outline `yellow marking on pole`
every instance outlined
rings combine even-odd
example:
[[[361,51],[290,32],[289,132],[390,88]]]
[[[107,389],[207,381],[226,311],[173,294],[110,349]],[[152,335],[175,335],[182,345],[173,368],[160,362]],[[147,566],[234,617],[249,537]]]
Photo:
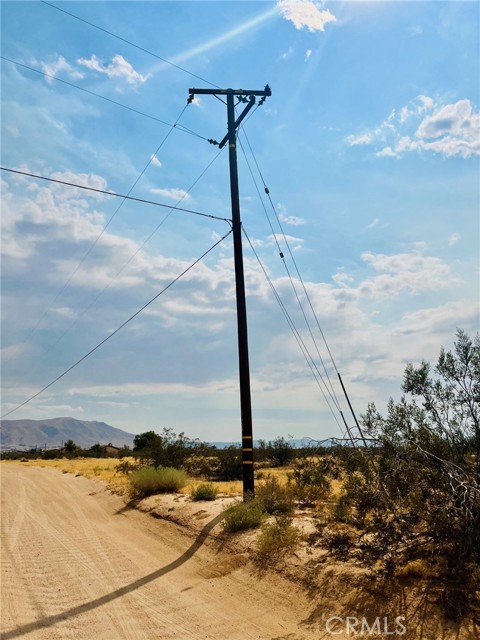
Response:
[[[253,464],[253,461],[243,461],[243,464]]]
[[[249,452],[253,451],[253,448],[247,448],[243,447],[242,450],[245,452]]]

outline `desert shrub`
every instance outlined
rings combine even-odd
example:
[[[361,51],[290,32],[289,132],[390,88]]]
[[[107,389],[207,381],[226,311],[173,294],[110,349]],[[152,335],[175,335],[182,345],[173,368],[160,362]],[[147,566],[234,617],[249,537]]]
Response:
[[[72,459],[81,456],[81,449],[74,441],[70,439],[65,442],[63,449],[64,454],[68,459]]]
[[[284,514],[275,517],[274,522],[267,522],[262,525],[261,532],[256,542],[256,546],[259,556],[260,562],[266,561],[270,562],[280,558],[288,552],[293,551],[300,541],[300,533],[292,524],[291,519]]]
[[[215,500],[219,492],[218,487],[211,483],[206,482],[198,485],[192,489],[191,496],[194,501],[210,501]]]
[[[333,470],[336,470],[336,465],[331,458],[325,457],[318,459],[297,459],[294,464],[292,472],[288,476],[291,484],[294,496],[303,504],[313,504],[320,499],[326,498],[330,492],[330,484]]]
[[[258,528],[264,519],[265,515],[260,504],[256,499],[237,503],[224,510],[223,526],[224,530],[230,533]]]
[[[243,468],[242,455],[240,447],[235,445],[231,445],[223,449],[219,449],[216,453],[219,463],[217,470],[214,472],[213,476],[209,477],[210,480],[225,481],[232,481],[242,479],[243,473]]]
[[[142,467],[132,472],[129,477],[130,483],[130,493],[131,497],[136,499],[158,493],[166,493],[175,492],[186,485],[187,477],[184,471],[167,467]]]
[[[401,566],[397,570],[395,574],[397,578],[405,579],[412,578],[438,578],[440,574],[439,567],[424,559],[418,558],[419,559],[412,560]]]
[[[128,460],[124,460],[118,463],[115,468],[115,473],[122,473],[126,475],[130,473],[139,469],[143,465],[140,465],[136,462],[131,462]]]
[[[142,459],[147,460],[153,467],[173,467],[178,469],[182,467],[186,459],[204,446],[200,441],[191,439],[185,436],[183,432],[177,435],[172,429],[165,428],[160,435],[152,431],[145,432],[135,436],[134,441],[133,454]]]
[[[51,449],[53,450],[46,450],[43,455],[43,458],[46,460],[57,459],[63,457],[63,454],[61,450],[57,450]]]
[[[368,528],[369,534],[362,543],[363,554],[370,559],[375,558],[386,565],[385,575],[402,575],[402,566],[407,576],[420,567],[416,560],[423,560],[422,576],[429,575],[429,565],[438,584],[443,585],[438,601],[447,616],[457,617],[467,610],[480,590],[480,445],[480,335],[473,340],[459,329],[453,352],[441,351],[435,368],[423,361],[419,366],[407,365],[402,386],[404,394],[399,402],[389,401],[385,418],[372,403],[362,418],[365,433],[378,443],[374,450],[358,451],[349,457],[338,516]]]
[[[322,541],[325,547],[340,557],[344,557],[357,541],[358,537],[354,531],[349,526],[342,524],[337,525],[331,525],[323,528],[322,535]]]
[[[295,455],[295,450],[292,444],[290,443],[282,437],[278,437],[271,441],[259,440],[258,445],[255,451],[255,458],[260,462],[268,462],[269,466],[276,467],[280,467],[288,465]]]
[[[268,475],[264,481],[256,487],[256,498],[261,505],[263,510],[267,513],[272,515],[279,514],[288,514],[292,512],[294,508],[293,491],[291,485],[283,486],[274,476]]]
[[[192,477],[203,477],[209,479],[215,479],[219,474],[221,464],[218,456],[214,455],[210,456],[202,455],[198,455],[194,454],[185,459],[183,466],[184,470]]]
[[[98,443],[96,443],[88,449],[83,452],[85,456],[85,457],[100,458],[104,458],[108,457],[106,451],[106,447],[101,445]]]

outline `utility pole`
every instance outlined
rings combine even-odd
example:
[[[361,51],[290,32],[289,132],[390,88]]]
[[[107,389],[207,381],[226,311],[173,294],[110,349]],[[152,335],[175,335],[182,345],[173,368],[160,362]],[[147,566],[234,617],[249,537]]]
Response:
[[[195,95],[205,95],[226,96],[228,131],[220,143],[213,140],[208,140],[212,144],[218,145],[221,150],[228,141],[229,153],[232,223],[236,288],[238,344],[242,437],[243,487],[243,496],[245,501],[254,496],[253,441],[253,433],[250,382],[246,304],[242,244],[242,228],[240,210],[236,143],[238,127],[255,104],[257,95],[262,98],[258,105],[262,105],[267,96],[272,95],[268,84],[264,90],[204,89],[189,88],[189,104],[193,101]],[[236,120],[235,116],[235,99],[247,105]]]

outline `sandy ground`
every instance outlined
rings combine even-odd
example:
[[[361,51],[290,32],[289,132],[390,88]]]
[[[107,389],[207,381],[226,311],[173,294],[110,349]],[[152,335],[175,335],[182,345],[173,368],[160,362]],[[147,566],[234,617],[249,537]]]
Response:
[[[122,499],[105,491],[101,483],[53,470],[13,465],[1,468],[2,495],[1,612],[2,638],[69,639],[130,640],[145,639],[300,640],[321,637],[320,628],[309,627],[303,622],[309,618],[312,606],[300,590],[276,575],[256,576],[245,556],[224,552],[210,541],[210,534],[219,522],[219,517],[204,516],[202,524],[193,531],[126,507]]]

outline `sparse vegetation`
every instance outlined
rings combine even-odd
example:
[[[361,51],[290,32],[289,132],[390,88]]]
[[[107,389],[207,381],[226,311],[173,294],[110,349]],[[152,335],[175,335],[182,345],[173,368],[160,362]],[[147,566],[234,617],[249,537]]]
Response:
[[[294,506],[293,492],[291,484],[287,485],[282,485],[276,477],[272,475],[267,475],[263,481],[257,485],[256,494],[256,498],[265,512],[272,515],[285,514],[289,514],[293,512]]]
[[[217,487],[213,483],[209,482],[204,482],[192,488],[191,494],[192,500],[197,501],[212,501],[216,499],[218,495],[219,491]]]
[[[229,507],[224,512],[223,527],[225,531],[231,533],[258,528],[261,524],[265,517],[265,513],[259,503],[255,498],[245,502],[240,502]]]
[[[372,444],[369,448],[340,446],[294,450],[281,438],[260,445],[256,457],[256,499],[235,504],[224,511],[223,528],[228,533],[261,528],[256,544],[259,562],[275,562],[303,539],[292,518],[299,517],[299,507],[310,519],[302,528],[309,535],[307,553],[322,558],[317,567],[328,561],[356,563],[355,569],[367,572],[372,584],[386,584],[390,587],[427,584],[429,601],[437,601],[446,616],[460,618],[477,607],[480,588],[480,339],[472,340],[459,330],[453,353],[442,350],[435,368],[426,363],[406,368],[402,388],[404,395],[399,402],[390,401],[383,417],[372,403],[362,417],[362,428]],[[39,453],[17,453],[29,464],[42,464],[112,482],[112,473],[117,487],[129,487],[133,497],[180,490],[189,484],[192,500],[215,500],[219,491],[240,494],[242,469],[241,450],[235,445],[219,450],[164,429],[162,436],[147,431],[136,439],[136,458],[120,461],[107,459],[29,460]],[[147,466],[171,458],[181,469]],[[294,456],[288,468],[280,466],[292,452]],[[103,455],[98,445],[90,448]]]
[[[331,457],[321,457],[319,458],[304,458],[297,459],[294,463],[292,472],[289,475],[293,493],[296,499],[304,505],[313,506],[318,500],[327,498],[330,493],[330,486],[332,477],[336,476],[338,472],[336,461]]]
[[[172,429],[164,428],[160,435],[152,431],[145,432],[135,436],[134,441],[133,454],[155,467],[171,467],[181,469],[186,459],[196,452],[200,452],[206,445],[197,440],[191,439],[185,436],[184,433],[176,434]]]
[[[359,450],[344,457],[345,468],[342,494],[335,511],[335,516],[345,523],[353,524],[369,533],[362,540],[359,550],[366,561],[380,563],[384,577],[402,577],[415,575],[417,569],[422,576],[435,575],[438,602],[448,617],[459,618],[468,610],[480,588],[480,336],[473,341],[462,331],[458,331],[453,354],[442,349],[434,371],[426,361],[419,366],[407,365],[402,388],[405,394],[398,403],[389,400],[387,417],[382,416],[372,403],[362,418],[366,433],[377,442],[377,447],[364,451]]]
[[[132,498],[137,499],[153,494],[162,493],[177,492],[187,484],[187,477],[184,471],[168,467],[142,467],[132,472],[129,477],[130,483],[130,494]]]
[[[298,529],[292,525],[292,520],[284,514],[275,517],[274,521],[263,523],[261,531],[256,543],[260,563],[276,561],[289,552],[293,552],[299,543],[300,539],[300,535]]]
[[[266,462],[271,467],[282,467],[287,465],[292,461],[296,454],[294,446],[282,437],[278,437],[271,441],[259,440],[256,450],[256,459],[260,462]]]

